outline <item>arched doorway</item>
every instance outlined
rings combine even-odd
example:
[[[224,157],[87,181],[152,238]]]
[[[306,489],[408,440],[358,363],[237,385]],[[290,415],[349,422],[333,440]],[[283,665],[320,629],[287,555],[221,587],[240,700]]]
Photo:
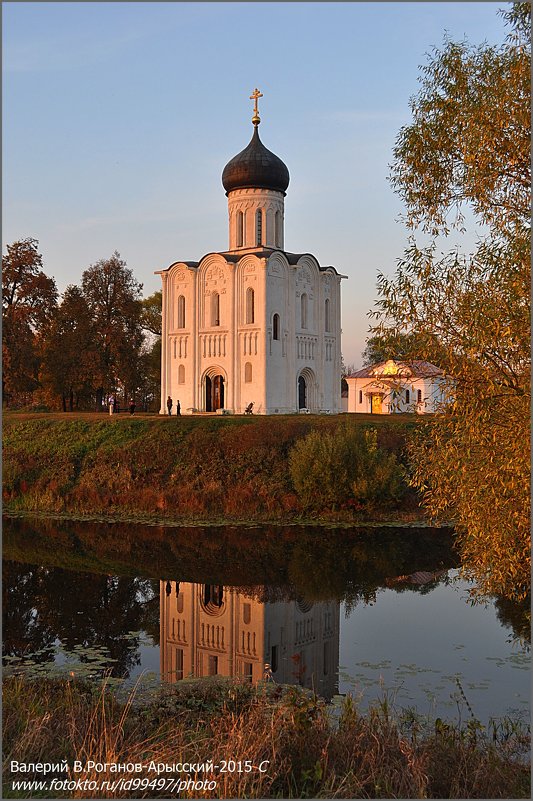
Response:
[[[300,409],[307,408],[307,387],[305,379],[303,375],[300,375],[298,379],[298,408]]]
[[[222,375],[219,374],[212,377],[206,375],[205,382],[205,410],[208,412],[214,412],[220,408],[224,408],[224,379]]]

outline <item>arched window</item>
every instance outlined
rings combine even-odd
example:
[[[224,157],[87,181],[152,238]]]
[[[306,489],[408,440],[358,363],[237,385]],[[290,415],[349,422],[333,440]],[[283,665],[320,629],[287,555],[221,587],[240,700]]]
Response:
[[[177,303],[177,328],[185,328],[185,299],[183,295],[179,295]]]
[[[179,365],[178,370],[178,384],[184,384],[185,382],[185,369],[184,365]]]
[[[301,294],[301,328],[307,328],[308,308],[308,298],[306,293]]]
[[[273,340],[279,340],[280,336],[279,335],[279,325],[280,319],[279,314],[275,313],[273,316]]]
[[[252,381],[252,365],[250,362],[246,362],[245,364],[244,379],[246,383],[251,383]]]
[[[419,389],[417,391],[417,402],[420,403],[422,402],[422,391],[423,390]]]
[[[359,404],[362,404],[363,400],[363,393],[361,389],[359,392]]]
[[[278,209],[275,214],[275,245],[280,248],[282,244],[281,227],[281,213]]]
[[[262,244],[262,210],[257,208],[256,215],[256,245],[258,246]]]
[[[244,216],[242,211],[237,211],[237,247],[242,247],[244,244]]]
[[[410,392],[407,388],[405,391],[405,400],[406,404],[409,404],[410,402]]]
[[[246,323],[254,323],[254,291],[252,287],[248,287],[246,294]]]
[[[211,296],[211,326],[220,326],[220,300],[218,292],[214,292]]]
[[[326,333],[331,331],[330,308],[330,300],[326,298],[325,303],[325,329]]]

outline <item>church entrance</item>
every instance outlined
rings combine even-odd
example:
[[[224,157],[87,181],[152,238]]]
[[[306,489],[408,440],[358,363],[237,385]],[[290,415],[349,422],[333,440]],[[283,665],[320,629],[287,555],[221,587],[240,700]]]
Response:
[[[206,376],[205,383],[205,388],[206,392],[205,399],[205,410],[208,412],[214,412],[220,408],[224,408],[224,379],[222,375],[217,375],[213,377]]]
[[[374,393],[371,396],[371,414],[382,414],[382,395]]]
[[[307,388],[305,378],[301,375],[298,379],[298,408],[300,409],[307,408]]]

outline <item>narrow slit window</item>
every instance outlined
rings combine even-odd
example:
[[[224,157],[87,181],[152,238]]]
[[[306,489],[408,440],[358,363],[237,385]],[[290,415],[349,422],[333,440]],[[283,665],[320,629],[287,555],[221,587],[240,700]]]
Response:
[[[252,365],[250,362],[246,362],[245,365],[245,379],[244,379],[246,383],[251,383],[252,381]]]
[[[330,300],[326,298],[325,303],[325,329],[326,333],[331,331],[330,310]]]
[[[255,311],[254,307],[255,303],[255,296],[253,288],[249,287],[246,293],[246,324],[254,324]]]
[[[301,328],[305,329],[307,328],[308,306],[308,298],[306,293],[301,294]]]
[[[244,243],[244,217],[242,211],[237,211],[237,247],[242,247]]]
[[[256,212],[256,245],[258,246],[262,244],[262,233],[263,225],[262,214],[262,210],[258,209]]]
[[[410,402],[410,392],[407,388],[405,391],[405,400],[406,404],[409,404]]]
[[[279,325],[280,321],[279,314],[275,313],[273,316],[273,340],[279,340],[280,336],[279,335]]]
[[[212,317],[211,322],[212,326],[220,326],[220,298],[218,293],[214,292],[211,297],[211,307]]]
[[[177,328],[185,328],[185,298],[183,295],[179,295],[177,303]]]

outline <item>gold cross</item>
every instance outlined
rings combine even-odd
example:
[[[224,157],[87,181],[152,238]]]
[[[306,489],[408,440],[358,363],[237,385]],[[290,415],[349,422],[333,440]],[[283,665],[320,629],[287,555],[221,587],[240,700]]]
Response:
[[[255,101],[254,106],[254,115],[252,121],[254,125],[258,125],[260,121],[257,102],[259,97],[263,97],[263,95],[256,87],[250,98]]]

